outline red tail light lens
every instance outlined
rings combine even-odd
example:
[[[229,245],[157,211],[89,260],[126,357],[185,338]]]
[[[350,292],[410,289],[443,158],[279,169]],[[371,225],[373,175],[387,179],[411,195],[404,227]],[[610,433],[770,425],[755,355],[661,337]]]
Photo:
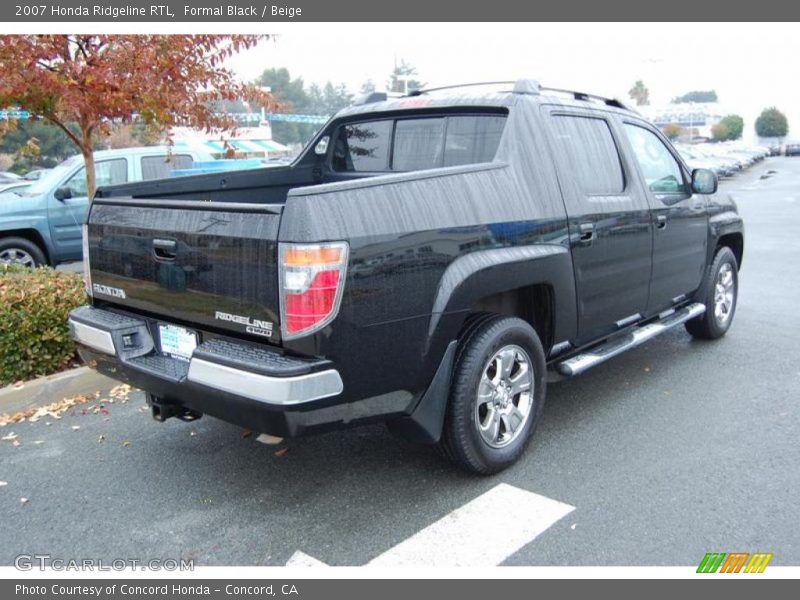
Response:
[[[320,244],[280,244],[279,251],[281,259],[280,266],[281,321],[283,339],[290,339],[309,334],[320,329],[329,323],[336,317],[343,292],[347,262],[348,247],[345,242]]]

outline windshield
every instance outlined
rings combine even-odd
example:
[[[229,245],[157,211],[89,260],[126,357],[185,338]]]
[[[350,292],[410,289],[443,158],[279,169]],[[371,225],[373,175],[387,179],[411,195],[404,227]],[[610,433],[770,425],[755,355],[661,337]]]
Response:
[[[34,183],[20,194],[24,196],[36,196],[51,191],[65,176],[71,172],[75,165],[83,162],[82,156],[76,155],[67,159],[42,176],[43,177]]]

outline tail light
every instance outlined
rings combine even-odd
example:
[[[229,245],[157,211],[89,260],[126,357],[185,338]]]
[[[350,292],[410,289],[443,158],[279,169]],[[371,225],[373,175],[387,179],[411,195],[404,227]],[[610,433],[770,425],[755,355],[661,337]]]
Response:
[[[319,330],[332,321],[337,315],[343,292],[348,256],[348,245],[344,242],[318,244],[303,244],[283,243],[279,244],[280,266],[280,295],[282,336],[284,340],[300,337]]]
[[[88,224],[82,224],[82,245],[83,273],[86,293],[91,297],[92,295],[92,286],[90,268],[89,251]]]

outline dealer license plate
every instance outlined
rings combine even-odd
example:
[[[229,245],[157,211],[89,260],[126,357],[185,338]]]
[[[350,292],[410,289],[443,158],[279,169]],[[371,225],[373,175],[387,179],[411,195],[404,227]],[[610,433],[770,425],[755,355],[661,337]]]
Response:
[[[179,359],[188,361],[197,345],[197,334],[190,330],[177,326],[169,324],[159,324],[159,334],[162,353]]]

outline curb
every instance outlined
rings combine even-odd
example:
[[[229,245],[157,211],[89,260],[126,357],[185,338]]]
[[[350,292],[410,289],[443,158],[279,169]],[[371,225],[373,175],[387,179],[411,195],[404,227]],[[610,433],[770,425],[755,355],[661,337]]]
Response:
[[[0,414],[7,413],[13,414],[33,407],[44,406],[61,400],[79,395],[87,395],[99,391],[104,394],[120,383],[100,374],[88,367],[84,366],[60,373],[35,379],[27,382],[21,388],[10,385],[0,389]]]

